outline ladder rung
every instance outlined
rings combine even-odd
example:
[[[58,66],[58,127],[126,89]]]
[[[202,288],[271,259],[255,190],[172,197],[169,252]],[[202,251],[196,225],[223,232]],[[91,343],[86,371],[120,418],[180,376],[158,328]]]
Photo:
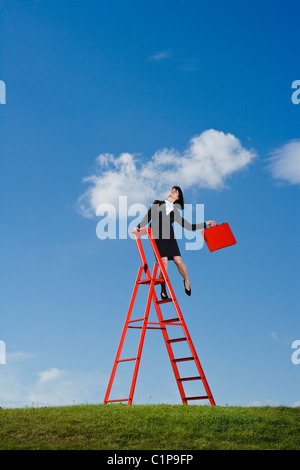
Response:
[[[124,398],[126,399],[120,399],[106,400],[106,403],[111,402],[115,402],[128,401],[129,398]]]
[[[209,399],[209,397],[207,396],[196,396],[194,397],[184,397],[186,401],[187,400],[196,400],[205,399]]]
[[[148,320],[147,325],[160,325],[160,323],[158,322],[149,322]],[[142,320],[146,320],[143,318],[138,319],[129,321],[128,322],[128,323]]]
[[[185,341],[188,339],[185,337],[181,337],[183,338],[176,338],[167,340],[168,343],[172,343],[177,342]]]
[[[147,326],[147,330],[148,329],[165,329],[165,327],[157,326],[158,327]],[[148,324],[146,325],[160,325],[160,323],[156,322],[148,322]]]
[[[165,330],[165,327],[154,327],[148,326],[145,328],[150,329],[154,329]]]
[[[174,322],[179,321],[181,320],[177,317],[176,318],[166,319],[167,320],[162,320],[162,323]]]
[[[146,326],[146,329],[156,329],[165,330],[165,327],[156,327]],[[138,329],[142,329],[144,327],[140,326],[129,326],[128,328]]]
[[[122,362],[123,362],[135,360],[137,359],[137,357],[133,357],[133,358],[120,359],[115,362],[119,362],[117,363]]]
[[[145,279],[137,281],[137,284],[150,284],[150,283],[152,279]],[[158,278],[154,278],[156,279],[153,279],[155,284],[163,283],[165,282],[164,279]]]
[[[199,376],[195,376],[193,377],[188,377],[182,378],[178,378],[178,381],[182,382],[183,381],[199,380],[201,380],[201,377]]]
[[[158,304],[162,304],[170,302],[174,302],[173,301],[171,298],[166,298],[168,299],[158,300],[154,303]]]
[[[172,359],[173,362],[180,362],[194,360],[194,357],[186,357],[182,358]]]
[[[139,321],[145,320],[144,316],[143,318],[133,319],[134,320],[130,320],[126,323],[138,322]],[[147,322],[147,325],[151,324],[154,325],[160,325],[160,323],[158,322]],[[135,327],[133,326],[129,326],[129,328],[142,328],[142,326]],[[148,329],[148,326],[147,327]]]

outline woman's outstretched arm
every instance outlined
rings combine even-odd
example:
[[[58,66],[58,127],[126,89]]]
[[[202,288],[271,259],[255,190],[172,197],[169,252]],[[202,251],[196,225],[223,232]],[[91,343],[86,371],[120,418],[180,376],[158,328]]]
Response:
[[[193,231],[201,229],[205,229],[208,225],[215,226],[216,222],[211,220],[201,223],[192,224],[182,217],[178,209],[174,207],[174,220],[178,223],[184,228],[190,231]]]

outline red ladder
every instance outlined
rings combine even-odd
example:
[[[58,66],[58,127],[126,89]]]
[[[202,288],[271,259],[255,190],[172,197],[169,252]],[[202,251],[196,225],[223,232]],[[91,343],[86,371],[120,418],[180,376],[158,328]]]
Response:
[[[139,230],[141,236],[147,233],[157,261],[154,264],[152,275],[151,275],[142,245],[140,236],[135,236],[135,238],[142,263],[142,265],[139,269],[124,326],[110,378],[104,400],[104,404],[111,402],[123,402],[127,401],[128,406],[132,404],[137,377],[140,364],[146,329],[161,329],[173,370],[179,391],[183,404],[188,404],[188,400],[197,400],[208,399],[211,405],[216,405],[197,354],[185,322],[168,276],[163,264],[155,241],[152,237],[151,229],[147,227]],[[129,396],[128,398],[118,399],[109,399],[118,364],[128,361],[135,361],[133,376]],[[141,333],[136,357],[121,359],[122,350],[128,328],[136,328],[141,329]],[[141,285],[149,285],[149,290],[144,317],[140,318],[131,319],[131,317],[138,290]],[[186,396],[183,385],[183,381],[202,380],[207,395],[195,396]],[[188,377],[180,377],[177,363],[186,361],[194,361],[198,371],[199,375]],[[173,343],[181,342],[186,340],[192,356],[175,358],[172,346]],[[178,316],[174,318],[164,319],[161,310],[160,306],[172,301]],[[155,285],[163,283],[165,282],[171,298],[164,300],[158,300],[154,289]],[[170,338],[168,334],[167,327],[172,325],[181,326],[183,331],[183,336],[178,338]],[[153,302],[159,322],[149,322],[148,319],[152,302]],[[160,268],[164,279],[157,277],[158,265]],[[142,326],[135,326],[131,324],[142,321]],[[144,271],[146,278],[141,279]]]

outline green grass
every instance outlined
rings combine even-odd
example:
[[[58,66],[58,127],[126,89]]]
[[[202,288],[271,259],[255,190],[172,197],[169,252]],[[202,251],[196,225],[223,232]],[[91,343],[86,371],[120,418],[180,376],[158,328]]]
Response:
[[[44,408],[0,409],[0,450],[12,449],[35,450],[41,449],[116,450],[186,450],[209,449],[259,449],[264,450],[271,449],[300,450],[300,408],[272,407],[251,408],[171,405],[134,405],[130,407],[122,404],[112,405],[86,405]]]

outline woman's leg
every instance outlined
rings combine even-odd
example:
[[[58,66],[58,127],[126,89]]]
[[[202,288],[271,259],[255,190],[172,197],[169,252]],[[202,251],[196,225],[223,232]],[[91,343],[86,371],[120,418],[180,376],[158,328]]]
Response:
[[[166,288],[166,284],[164,283],[162,283],[161,286],[161,292],[165,298],[167,295]],[[162,258],[163,265],[166,271],[167,271],[168,263],[168,257],[162,257],[161,260]],[[163,276],[160,267],[159,269],[159,277],[162,278],[163,278]]]
[[[174,256],[173,259],[177,268],[179,272],[183,277],[184,278],[185,286],[188,291],[190,290],[190,284],[187,269],[185,264],[181,257],[182,256]]]

